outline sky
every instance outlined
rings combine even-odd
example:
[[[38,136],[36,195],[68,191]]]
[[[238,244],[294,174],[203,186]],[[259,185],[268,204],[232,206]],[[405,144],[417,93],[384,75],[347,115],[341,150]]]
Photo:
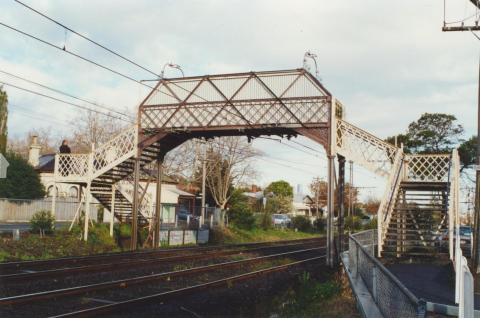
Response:
[[[307,49],[318,56],[319,74],[324,85],[346,108],[346,120],[382,138],[405,131],[408,124],[426,112],[440,112],[454,114],[466,130],[465,139],[475,132],[479,42],[470,32],[442,33],[444,2],[436,0],[407,0],[401,1],[367,0],[356,2],[317,0],[305,1],[262,0],[198,1],[174,0],[150,1],[23,0],[25,3],[150,69],[158,73],[166,62],[179,63],[186,76],[220,73],[300,68]],[[18,75],[122,111],[126,109],[133,113],[149,89],[0,26],[0,70]],[[264,186],[273,180],[283,179],[307,193],[312,177],[326,177],[326,158],[321,146],[300,136],[295,141],[312,149],[288,141],[256,140],[253,145],[267,155],[255,162],[259,175],[256,183]],[[153,79],[152,75],[127,63],[28,10],[12,0],[0,0],[0,21],[113,68],[138,80]],[[5,86],[10,100],[9,135],[22,136],[33,128],[51,127],[59,139],[71,129],[69,122],[77,112],[75,108]],[[354,185],[361,187],[361,197],[382,196],[385,181],[354,164]],[[474,23],[476,13],[469,0],[446,0],[446,20],[452,22],[472,16],[466,23]],[[43,92],[47,91],[0,73],[0,81]],[[166,77],[180,76],[177,70],[167,68]],[[49,92],[47,93],[67,100],[64,96]]]

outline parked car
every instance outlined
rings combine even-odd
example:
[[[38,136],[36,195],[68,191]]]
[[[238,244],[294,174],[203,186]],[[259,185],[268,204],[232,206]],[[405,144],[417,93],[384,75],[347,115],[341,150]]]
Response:
[[[184,207],[180,207],[178,212],[177,213],[178,220],[180,220],[187,221],[188,217],[190,217],[190,221],[196,220],[200,218],[199,217],[194,215],[189,211],[185,208]]]
[[[272,217],[272,221],[274,226],[281,227],[288,227],[291,225],[291,221],[290,217],[284,214],[273,214]]]
[[[461,244],[470,244],[471,242],[472,228],[469,226],[460,226],[460,232],[459,230],[460,236]],[[448,229],[444,229],[440,231],[439,240],[446,241],[450,240],[449,239],[448,234]],[[454,229],[454,236],[456,233],[456,229]]]

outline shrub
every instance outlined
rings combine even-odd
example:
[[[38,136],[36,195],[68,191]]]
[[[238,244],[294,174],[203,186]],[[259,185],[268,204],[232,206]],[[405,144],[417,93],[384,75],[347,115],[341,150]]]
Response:
[[[326,224],[325,225],[326,221],[324,218],[321,217],[319,217],[314,221],[313,226],[314,230],[319,232],[323,232],[325,230]]]
[[[273,223],[271,214],[267,212],[265,212],[261,215],[260,220],[260,224],[261,228],[265,230],[269,229],[273,227]]]
[[[300,231],[304,232],[308,232],[312,230],[312,225],[309,219],[304,216],[296,216],[292,218],[292,226]]]
[[[351,231],[352,232],[357,231],[361,229],[361,224],[360,217],[356,216],[347,216],[345,219],[345,230]]]
[[[97,209],[97,222],[99,223],[103,223],[104,219],[104,208],[103,206],[99,206]]]
[[[97,245],[97,244],[106,245],[115,245],[115,241],[113,237],[110,236],[109,229],[107,224],[95,224],[95,225],[89,228],[88,240],[90,244]]]
[[[29,199],[35,199],[44,197],[45,191],[43,184],[41,183],[39,175],[29,163],[19,155],[9,152],[5,156],[9,164],[7,172],[7,177],[4,179],[0,179],[0,197],[4,198]]]
[[[31,221],[30,219],[31,231],[34,232],[39,232],[40,236],[42,237],[46,234],[50,234],[54,231],[55,223],[55,219],[53,215],[52,215],[50,211],[42,210],[40,210],[33,215]]]
[[[377,229],[378,223],[377,219],[375,216],[371,221],[364,226],[364,229]]]
[[[233,223],[237,227],[243,229],[250,230],[254,228],[255,224],[255,218],[252,212],[247,205],[239,204],[232,207],[228,212],[229,222]]]

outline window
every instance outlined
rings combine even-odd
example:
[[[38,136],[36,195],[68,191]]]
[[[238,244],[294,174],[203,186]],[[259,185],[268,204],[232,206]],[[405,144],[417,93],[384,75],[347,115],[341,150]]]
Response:
[[[78,198],[78,188],[74,186],[72,186],[69,188],[68,195],[69,197],[74,198]]]
[[[54,186],[52,185],[48,187],[47,190],[47,196],[49,197],[53,197],[54,193]],[[56,190],[57,188],[57,195],[58,193],[58,188],[55,187]]]

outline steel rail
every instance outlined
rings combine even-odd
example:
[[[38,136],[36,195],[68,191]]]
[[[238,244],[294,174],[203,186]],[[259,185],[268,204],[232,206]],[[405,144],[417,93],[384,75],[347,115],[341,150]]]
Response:
[[[0,272],[7,270],[34,270],[36,266],[41,266],[50,267],[59,264],[65,266],[69,264],[78,264],[82,262],[93,262],[100,261],[104,259],[111,260],[121,258],[131,258],[137,256],[152,254],[174,254],[180,252],[201,251],[216,250],[220,248],[232,248],[246,246],[244,247],[266,245],[271,246],[281,244],[289,243],[314,241],[323,239],[321,237],[316,238],[289,240],[282,240],[270,242],[261,242],[237,244],[229,244],[214,246],[197,247],[199,246],[167,249],[150,249],[142,251],[132,252],[124,252],[106,253],[94,255],[74,257],[70,257],[30,261],[24,261],[0,263]]]
[[[206,272],[221,268],[228,268],[246,264],[255,264],[270,259],[277,258],[314,251],[326,249],[324,246],[286,252],[270,255],[251,258],[242,260],[238,260],[215,264],[213,264],[176,271],[135,277],[113,281],[74,287],[29,294],[8,297],[0,299],[0,306],[10,305],[14,305],[53,298],[57,298],[94,291],[102,290],[112,288],[126,288],[132,285],[152,282],[152,281],[181,276],[185,276],[195,274],[202,272]]]
[[[213,257],[226,256],[237,254],[253,252],[261,250],[283,248],[294,247],[299,245],[314,244],[318,242],[313,241],[311,242],[304,242],[280,245],[254,247],[254,248],[247,249],[241,248],[242,249],[200,252],[192,254],[168,256],[159,258],[131,259],[119,262],[95,264],[76,267],[71,267],[48,270],[34,272],[0,275],[0,280],[3,284],[38,278],[43,278],[64,276],[76,273],[87,272],[91,273],[95,271],[99,272],[116,269],[144,264],[147,265],[156,265],[165,263],[182,261],[197,260]]]
[[[229,277],[220,279],[210,282],[199,284],[192,286],[146,296],[110,304],[63,314],[52,316],[50,318],[73,317],[97,317],[101,314],[109,313],[117,311],[121,309],[130,308],[155,301],[165,300],[182,295],[187,295],[193,292],[204,289],[214,287],[218,287],[224,285],[230,286],[232,282],[236,282],[246,280],[254,277],[271,273],[288,269],[295,266],[319,260],[325,258],[326,256],[322,255],[286,264],[271,267]]]

